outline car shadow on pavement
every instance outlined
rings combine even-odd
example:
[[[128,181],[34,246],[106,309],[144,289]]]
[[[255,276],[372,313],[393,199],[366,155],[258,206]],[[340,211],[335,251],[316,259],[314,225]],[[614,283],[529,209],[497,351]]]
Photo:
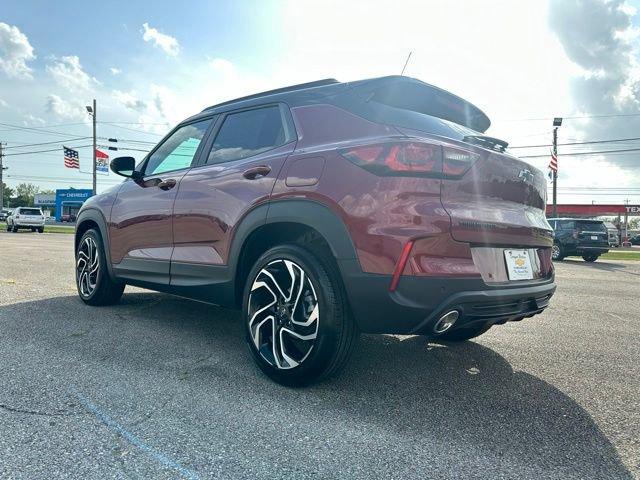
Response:
[[[600,270],[608,271],[618,273],[623,273],[631,275],[640,276],[640,272],[636,271],[629,271],[629,265],[621,263],[612,263],[604,261],[599,260],[595,262],[586,262],[582,260],[572,259],[568,259],[564,258],[562,263]]]
[[[424,456],[429,452],[435,463],[451,457],[462,466],[482,465],[493,476],[514,465],[534,477],[537,470],[556,478],[632,478],[615,449],[584,408],[553,385],[524,371],[515,371],[499,353],[475,341],[453,344],[435,343],[416,336],[363,335],[352,360],[340,377],[305,389],[287,389],[270,382],[252,364],[242,338],[242,329],[236,312],[165,295],[153,293],[127,293],[118,306],[97,308],[86,307],[73,295],[0,306],[0,320],[4,325],[4,337],[19,345],[22,340],[31,345],[25,356],[41,352],[53,375],[60,375],[60,382],[74,382],[82,389],[81,379],[90,374],[100,376],[90,380],[94,390],[103,384],[104,403],[111,393],[109,372],[114,372],[115,381],[141,369],[178,400],[185,416],[196,415],[199,408],[208,411],[199,421],[203,429],[215,429],[215,420],[210,413],[221,398],[217,389],[223,389],[225,403],[271,410],[291,423],[320,416],[330,423],[364,432],[369,442],[376,442],[375,433],[416,442]]]

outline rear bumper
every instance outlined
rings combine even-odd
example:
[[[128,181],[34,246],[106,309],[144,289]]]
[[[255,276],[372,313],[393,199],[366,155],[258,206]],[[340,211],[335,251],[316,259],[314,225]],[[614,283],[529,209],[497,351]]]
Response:
[[[556,287],[553,276],[545,280],[489,286],[480,278],[456,278],[403,276],[395,292],[388,292],[391,276],[362,273],[356,261],[343,261],[340,265],[350,303],[360,329],[367,333],[424,334],[433,335],[433,326],[442,315],[456,309],[460,314],[455,328],[478,323],[501,323],[520,320],[540,313],[547,307]]]
[[[44,227],[44,222],[14,222],[14,225],[19,228],[29,228]]]
[[[577,254],[581,255],[584,254],[603,254],[608,252],[609,250],[609,245],[605,246],[578,246],[576,249]]]

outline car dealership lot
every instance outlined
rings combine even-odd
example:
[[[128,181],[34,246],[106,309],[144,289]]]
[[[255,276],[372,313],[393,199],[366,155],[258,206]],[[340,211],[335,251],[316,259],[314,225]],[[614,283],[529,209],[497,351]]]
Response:
[[[0,478],[141,478],[450,478],[473,477],[512,478],[640,478],[640,261],[598,261],[592,265],[573,258],[557,265],[558,290],[549,310],[530,320],[495,328],[477,340],[455,345],[429,343],[422,337],[363,336],[350,365],[339,378],[308,389],[292,390],[275,385],[257,370],[245,349],[236,312],[129,287],[119,305],[92,309],[77,299],[73,278],[72,235],[0,232],[0,238],[0,365]]]

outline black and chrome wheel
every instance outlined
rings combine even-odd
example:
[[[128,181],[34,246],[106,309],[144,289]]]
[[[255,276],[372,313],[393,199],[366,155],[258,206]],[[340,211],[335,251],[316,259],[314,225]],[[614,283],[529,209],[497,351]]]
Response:
[[[318,298],[312,283],[300,265],[288,259],[278,259],[270,262],[261,269],[254,280],[249,295],[249,328],[251,339],[260,356],[270,365],[279,369],[288,369],[296,367],[309,356],[317,339],[319,320],[319,309]]]
[[[102,238],[96,230],[90,229],[81,237],[76,250],[76,283],[78,292],[82,301],[90,305],[106,305],[115,303],[121,298],[125,284],[115,282],[110,278],[106,266],[106,259],[103,248]]]
[[[90,298],[96,288],[98,275],[100,267],[100,256],[99,256],[96,243],[92,236],[88,235],[83,237],[78,248],[76,262],[76,279],[79,293],[82,298]]]
[[[559,244],[555,243],[552,245],[551,256],[553,261],[560,261],[564,258],[563,254],[562,249]]]
[[[248,346],[259,367],[276,382],[291,386],[305,385],[336,373],[344,366],[354,346],[357,333],[347,305],[343,289],[338,276],[331,268],[330,264],[302,247],[294,245],[284,245],[268,250],[256,263],[251,271],[246,285],[243,311]]]
[[[583,260],[590,263],[593,262],[594,262],[598,259],[599,255],[597,254],[586,254],[582,256]]]

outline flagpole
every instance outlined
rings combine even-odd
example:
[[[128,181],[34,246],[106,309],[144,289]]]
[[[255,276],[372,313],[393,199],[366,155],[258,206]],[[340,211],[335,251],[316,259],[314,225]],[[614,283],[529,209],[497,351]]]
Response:
[[[552,199],[553,205],[552,214],[553,218],[557,218],[557,169],[554,169],[552,176],[553,188]],[[558,127],[554,127],[553,132],[553,154],[557,159],[557,131]]]
[[[557,132],[558,128],[562,125],[562,117],[557,117],[553,119],[553,156],[556,160],[556,167],[553,171],[553,188],[552,199],[553,203],[552,212],[553,219],[557,217],[557,179],[558,177],[557,172],[558,168],[557,153]]]

